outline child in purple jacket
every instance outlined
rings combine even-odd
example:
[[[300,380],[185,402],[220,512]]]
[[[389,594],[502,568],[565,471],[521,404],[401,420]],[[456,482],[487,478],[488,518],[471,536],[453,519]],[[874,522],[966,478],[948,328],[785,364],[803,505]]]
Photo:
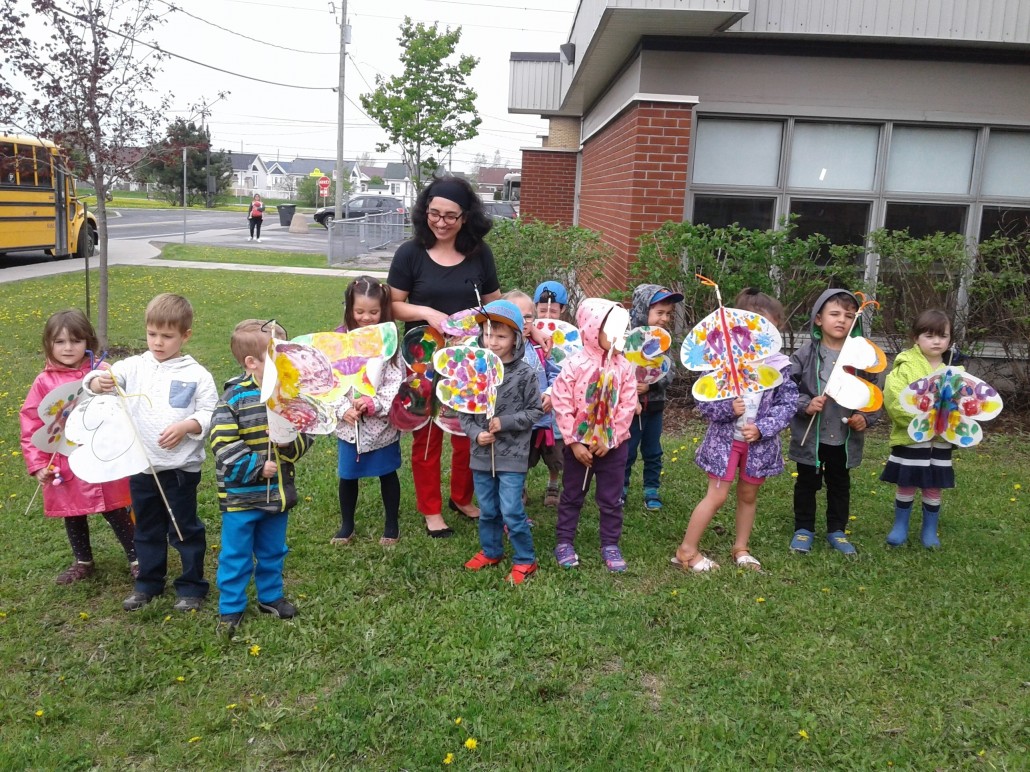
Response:
[[[739,467],[740,475],[737,483],[736,536],[731,555],[737,567],[760,570],[762,564],[749,553],[748,544],[755,517],[757,493],[765,478],[781,473],[784,467],[779,434],[789,423],[796,410],[799,389],[790,377],[790,361],[785,355],[779,353],[766,359],[764,363],[779,370],[783,375],[783,382],[774,389],[733,399],[697,403],[698,410],[709,423],[705,437],[696,454],[696,462],[709,476],[707,493],[694,509],[682,542],[673,561],[688,571],[700,573],[717,569],[719,564],[699,552],[699,542],[707,526],[727,498],[730,486]],[[754,289],[744,289],[734,302],[734,307],[759,313],[779,328],[784,324],[784,309],[778,300]]]

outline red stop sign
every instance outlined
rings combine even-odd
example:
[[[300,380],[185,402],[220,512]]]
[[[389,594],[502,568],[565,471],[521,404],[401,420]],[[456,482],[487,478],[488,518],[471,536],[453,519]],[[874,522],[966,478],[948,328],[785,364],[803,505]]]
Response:
[[[329,177],[325,176],[321,176],[318,180],[317,184],[319,189],[320,194],[324,197],[328,195],[329,190],[331,182]]]

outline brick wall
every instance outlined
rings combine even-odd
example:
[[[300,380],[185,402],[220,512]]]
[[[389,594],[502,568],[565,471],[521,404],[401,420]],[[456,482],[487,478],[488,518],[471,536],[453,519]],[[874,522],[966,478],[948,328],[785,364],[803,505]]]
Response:
[[[579,145],[581,121],[576,117],[549,117],[548,135],[544,141],[544,147],[578,150]]]
[[[591,294],[602,294],[613,289],[627,289],[628,269],[637,252],[637,239],[641,234],[652,231],[668,220],[683,221],[692,106],[655,102],[640,102],[633,105],[589,140],[583,146],[578,225],[602,232],[605,241],[615,249],[616,257],[606,266],[604,279],[588,288]],[[523,197],[526,192],[524,151]]]
[[[573,225],[577,154],[574,150],[566,151],[524,149],[522,153],[522,172],[520,210],[520,218],[533,218],[547,223]]]

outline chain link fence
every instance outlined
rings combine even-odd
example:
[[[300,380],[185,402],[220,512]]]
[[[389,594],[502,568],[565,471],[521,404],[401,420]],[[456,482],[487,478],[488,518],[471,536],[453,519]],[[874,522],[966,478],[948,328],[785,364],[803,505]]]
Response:
[[[392,212],[355,218],[336,220],[330,223],[328,245],[328,261],[330,265],[340,265],[353,261],[360,256],[375,250],[382,250],[401,243],[412,236],[411,225],[404,213]]]

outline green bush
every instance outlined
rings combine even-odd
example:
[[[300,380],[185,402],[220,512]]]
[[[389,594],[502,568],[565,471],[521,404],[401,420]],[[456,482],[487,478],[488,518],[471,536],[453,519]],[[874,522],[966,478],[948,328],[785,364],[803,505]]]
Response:
[[[570,319],[574,317],[575,307],[582,294],[579,288],[584,282],[599,278],[603,266],[613,253],[610,247],[602,241],[599,233],[583,228],[552,225],[535,220],[505,220],[497,220],[486,239],[494,254],[502,290],[520,289],[531,295],[539,283],[548,280],[560,281],[570,292],[570,303],[566,311]]]

